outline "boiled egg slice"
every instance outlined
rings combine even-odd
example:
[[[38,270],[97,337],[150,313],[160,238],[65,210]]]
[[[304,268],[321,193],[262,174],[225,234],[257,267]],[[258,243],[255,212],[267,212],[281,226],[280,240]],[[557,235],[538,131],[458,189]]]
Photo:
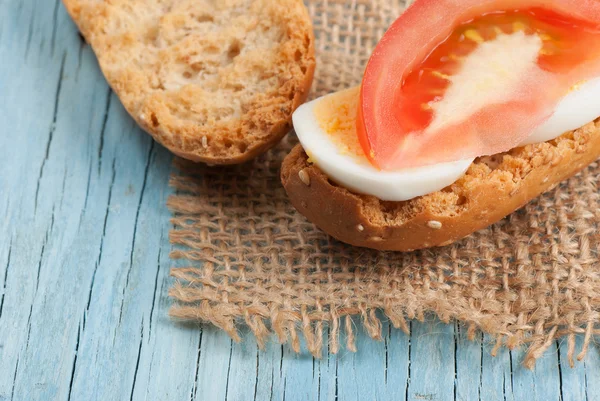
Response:
[[[561,99],[552,116],[541,125],[537,127],[534,131],[521,145],[525,145],[544,142],[554,139],[566,132],[577,129],[593,121],[600,116],[600,78],[595,78],[573,87],[569,93]]]
[[[336,183],[357,193],[371,195],[386,201],[404,201],[438,191],[450,185],[463,176],[473,161],[473,159],[394,171],[382,171],[372,166],[365,156],[356,134],[356,115],[358,107],[360,87],[331,94],[303,105],[293,114],[293,122],[297,135],[311,162],[315,164]]]
[[[356,193],[371,195],[385,201],[406,201],[438,191],[454,183],[465,174],[474,159],[470,159],[391,171],[380,170],[374,167],[365,156],[356,132],[356,116],[361,88],[357,87],[322,97],[299,107],[293,116],[294,127],[298,137],[309,158],[309,162],[316,164],[329,178],[338,184]],[[557,105],[552,115],[531,134],[520,146],[548,141],[587,124],[600,116],[600,78],[596,78],[573,87]]]

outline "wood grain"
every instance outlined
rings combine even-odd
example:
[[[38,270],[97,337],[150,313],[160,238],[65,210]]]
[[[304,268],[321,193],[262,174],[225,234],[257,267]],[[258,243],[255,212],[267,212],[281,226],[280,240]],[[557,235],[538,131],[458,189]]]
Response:
[[[393,400],[600,400],[600,354],[595,344],[584,361],[571,370],[566,357],[568,343],[561,342],[539,362],[535,373],[523,369],[520,364],[525,350],[503,351],[494,359],[490,355],[493,345],[489,338],[467,341],[467,327],[443,324],[433,319],[413,323],[410,337],[384,324],[382,341],[374,342],[358,328],[357,354],[342,349],[338,356],[330,356],[325,342],[323,360],[315,360],[306,353],[295,355],[290,349],[271,342],[265,351],[258,351],[256,342],[245,332],[243,344],[236,344],[215,328],[179,325],[168,318],[169,259],[167,198],[171,156],[137,128],[103,80],[91,49],[83,42],[58,0],[0,1],[0,219],[0,400]]]

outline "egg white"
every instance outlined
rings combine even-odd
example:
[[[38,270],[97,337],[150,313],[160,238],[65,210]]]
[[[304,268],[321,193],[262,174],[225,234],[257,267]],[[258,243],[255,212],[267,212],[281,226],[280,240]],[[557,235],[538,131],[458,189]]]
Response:
[[[549,141],[563,134],[563,133],[577,129],[597,119],[600,115],[600,77],[585,82],[576,86],[560,101],[551,117],[535,129],[533,133],[520,145],[522,146]]]
[[[407,200],[443,189],[457,180],[464,174],[473,161],[473,159],[449,163],[443,163],[431,166],[393,171],[381,171],[372,166],[367,160],[357,161],[356,157],[343,153],[330,137],[321,127],[315,115],[315,108],[324,97],[300,106],[293,116],[293,123],[298,137],[303,147],[314,163],[330,178],[337,183],[357,193],[372,195],[382,200],[391,201],[400,201]]]
[[[333,142],[331,136],[321,127],[315,114],[320,102],[332,94],[305,104],[298,108],[293,117],[294,128],[301,143],[311,160],[331,179],[338,184],[356,193],[371,195],[385,201],[405,201],[441,190],[454,183],[465,174],[474,159],[470,159],[416,168],[405,169],[394,171],[381,171],[372,166],[365,157],[361,160],[340,150],[339,146]],[[521,146],[548,141],[556,138],[567,132],[578,128],[600,117],[600,78],[595,78],[573,88],[557,105],[554,112],[550,118],[534,130],[532,134]]]

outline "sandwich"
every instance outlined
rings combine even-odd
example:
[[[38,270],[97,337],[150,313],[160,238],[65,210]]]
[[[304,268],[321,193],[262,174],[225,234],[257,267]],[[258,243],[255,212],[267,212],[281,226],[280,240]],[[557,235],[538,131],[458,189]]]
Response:
[[[600,155],[600,39],[600,2],[589,0],[416,0],[391,26],[377,46],[368,62],[361,86],[334,93],[301,106],[292,117],[299,143],[284,160],[280,177],[293,205],[311,221],[335,238],[352,245],[382,250],[407,251],[448,245],[498,221],[595,161]]]

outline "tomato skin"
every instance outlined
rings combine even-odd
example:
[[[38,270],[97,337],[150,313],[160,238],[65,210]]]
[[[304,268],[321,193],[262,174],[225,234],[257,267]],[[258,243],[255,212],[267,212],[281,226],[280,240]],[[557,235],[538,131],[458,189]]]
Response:
[[[501,105],[490,105],[460,124],[454,126],[437,137],[423,139],[420,133],[430,122],[419,109],[419,105],[427,101],[416,97],[409,97],[400,90],[408,73],[426,59],[436,46],[448,38],[457,26],[485,14],[498,11],[537,8],[544,9],[582,21],[585,29],[598,29],[600,25],[600,2],[593,0],[416,0],[388,30],[376,48],[366,68],[361,90],[361,99],[357,121],[357,132],[365,154],[374,166],[386,170],[414,167],[505,152],[518,145],[538,125],[548,118],[560,97],[564,95],[564,90],[584,79],[600,74],[600,60],[582,60],[581,68],[570,68],[569,72],[556,73],[551,77],[542,70],[523,82],[523,96]],[[560,61],[539,58],[541,70],[551,68],[564,68]],[[505,138],[492,138],[494,132],[507,133]],[[399,104],[403,105],[401,113],[397,108]]]

